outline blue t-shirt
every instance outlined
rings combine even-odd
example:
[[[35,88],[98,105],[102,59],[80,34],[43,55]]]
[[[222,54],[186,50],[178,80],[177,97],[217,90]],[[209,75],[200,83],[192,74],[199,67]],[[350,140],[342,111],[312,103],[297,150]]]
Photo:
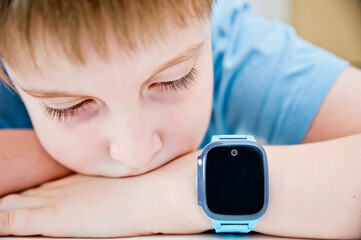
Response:
[[[212,19],[212,41],[214,69],[214,95],[213,108],[210,125],[201,145],[201,148],[210,141],[213,134],[253,134],[258,139],[269,144],[294,144],[301,143],[322,102],[333,83],[349,63],[324,50],[313,45],[298,37],[292,27],[279,21],[270,21],[265,19],[252,10],[245,1],[225,0],[219,0],[214,7]]]
[[[332,84],[349,63],[299,38],[292,27],[279,21],[268,21],[257,14],[244,1],[226,0],[218,0],[214,7],[212,17],[212,44],[214,67],[214,97],[211,121],[201,147],[210,141],[212,134],[251,134],[269,144],[296,144],[301,142],[318,110],[324,98]],[[17,96],[11,93],[0,83],[0,128],[28,128],[32,126],[22,102]]]
[[[0,80],[0,128],[30,128],[32,127],[30,119],[28,115],[25,107],[22,101],[19,97],[16,92],[6,85]]]

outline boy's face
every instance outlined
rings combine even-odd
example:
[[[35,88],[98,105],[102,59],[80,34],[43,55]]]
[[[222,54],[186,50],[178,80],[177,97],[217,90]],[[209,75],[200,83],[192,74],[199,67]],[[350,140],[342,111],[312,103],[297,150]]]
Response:
[[[28,57],[18,55],[16,59],[23,59],[24,63],[21,70],[12,69],[6,65],[10,77],[28,109],[37,136],[48,153],[58,161],[69,168],[81,173],[116,177],[136,175],[152,170],[179,156],[197,149],[201,142],[208,127],[211,112],[213,83],[213,71],[209,23],[199,21],[184,28],[174,28],[154,44],[139,49],[128,55],[110,37],[108,45],[109,59],[105,60],[98,56],[92,49],[84,44],[86,64],[82,65],[73,63],[57,51],[44,58],[41,53],[36,54],[38,69],[27,65]]]

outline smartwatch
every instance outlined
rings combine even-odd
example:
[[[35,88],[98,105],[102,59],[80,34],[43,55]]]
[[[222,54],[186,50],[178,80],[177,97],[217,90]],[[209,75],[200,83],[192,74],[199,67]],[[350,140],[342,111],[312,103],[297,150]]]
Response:
[[[244,135],[214,135],[210,143],[205,146],[201,154],[198,158],[197,165],[196,183],[198,194],[198,204],[201,208],[203,212],[211,221],[216,232],[234,232],[247,233],[251,231],[255,228],[258,221],[265,213],[268,207],[269,199],[269,178],[267,158],[266,154],[262,146],[256,142],[254,136]]]

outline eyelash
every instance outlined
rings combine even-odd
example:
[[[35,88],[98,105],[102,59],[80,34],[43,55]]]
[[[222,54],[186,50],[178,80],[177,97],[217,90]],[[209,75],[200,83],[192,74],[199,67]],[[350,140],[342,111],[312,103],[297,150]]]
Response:
[[[197,70],[196,72],[195,68],[192,68],[190,72],[186,75],[183,77],[179,79],[174,81],[162,82],[157,83],[160,87],[160,91],[175,91],[183,89],[189,89],[191,85],[195,82],[195,78],[197,74]]]
[[[56,118],[60,122],[69,118],[71,119],[75,117],[84,110],[86,105],[91,103],[93,101],[89,99],[68,108],[62,109],[54,109],[43,104],[42,104],[44,108],[46,117],[50,119]],[[167,92],[172,91],[176,91],[184,89],[189,89],[196,79],[197,72],[195,68],[192,68],[188,74],[183,77],[179,79],[174,81],[162,82],[156,83],[159,87],[161,91]]]
[[[75,105],[68,108],[62,109],[54,109],[45,105],[46,104],[42,104],[45,110],[45,114],[47,118],[52,119],[56,118],[60,123],[62,120],[66,120],[69,118],[71,119],[75,117],[81,112],[83,111],[85,106],[91,102],[93,100],[86,100],[84,101],[79,103]]]

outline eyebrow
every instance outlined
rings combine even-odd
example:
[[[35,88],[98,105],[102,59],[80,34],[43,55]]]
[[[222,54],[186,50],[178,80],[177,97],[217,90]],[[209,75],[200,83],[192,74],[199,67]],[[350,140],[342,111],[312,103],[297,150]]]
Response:
[[[189,48],[174,58],[164,64],[156,70],[154,75],[170,67],[174,66],[187,60],[194,56],[201,48],[204,44],[204,41],[194,44]],[[18,87],[23,91],[31,96],[38,98],[49,98],[70,97],[88,97],[90,96],[86,96],[77,94],[73,94],[68,92],[55,90],[51,91],[49,91],[38,89],[27,89],[17,84]]]
[[[180,54],[160,67],[159,68],[156,72],[155,70],[155,74],[160,72],[168,68],[176,65],[189,59],[195,55],[201,48],[204,44],[204,41],[194,44],[189,48],[185,51]]]

